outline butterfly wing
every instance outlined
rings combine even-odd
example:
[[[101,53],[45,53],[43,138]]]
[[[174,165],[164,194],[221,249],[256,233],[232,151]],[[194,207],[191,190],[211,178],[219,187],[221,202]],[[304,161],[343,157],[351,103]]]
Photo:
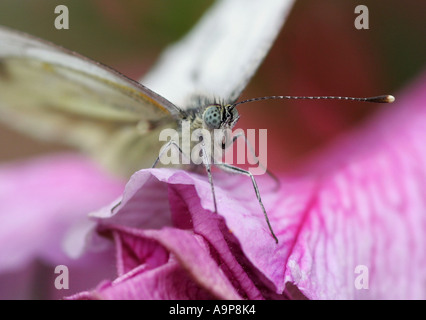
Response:
[[[258,1],[236,0],[222,0],[216,2],[212,8],[206,13],[195,27],[180,41],[166,50],[157,64],[141,81],[143,83],[160,94],[167,95],[168,99],[177,105],[184,106],[192,94],[212,96],[224,99],[228,103],[235,102],[254,74],[275,40],[293,4],[294,0],[278,0]],[[164,77],[167,72],[168,77]]]
[[[161,146],[158,140],[158,132],[164,127],[175,126],[180,110],[170,102],[147,88],[116,71],[73,52],[25,34],[0,27],[0,120],[10,125],[39,138],[67,143],[79,148],[95,157],[102,164],[114,172],[127,176],[138,169],[149,166],[153,163]]]

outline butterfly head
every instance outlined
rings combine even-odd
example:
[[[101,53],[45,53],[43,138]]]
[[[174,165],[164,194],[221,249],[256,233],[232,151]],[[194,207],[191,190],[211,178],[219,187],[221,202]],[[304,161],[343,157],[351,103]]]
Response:
[[[234,105],[228,105],[214,104],[206,107],[204,111],[202,116],[203,122],[205,127],[210,130],[219,129],[232,129],[235,125],[239,119],[239,115],[237,110]]]

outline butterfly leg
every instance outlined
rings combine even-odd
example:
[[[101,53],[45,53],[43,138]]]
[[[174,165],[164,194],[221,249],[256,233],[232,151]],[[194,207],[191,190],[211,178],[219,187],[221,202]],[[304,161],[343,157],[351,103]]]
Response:
[[[151,167],[151,168],[155,168],[158,163],[163,155],[172,147],[176,147],[183,156],[186,156],[182,151],[178,144],[173,140],[170,140],[161,151],[159,155]],[[111,214],[122,202],[120,201],[116,204],[115,204],[111,210]]]
[[[252,173],[248,171],[229,164],[223,163],[215,163],[216,166],[227,172],[239,174],[242,174],[250,177],[252,181],[253,187],[254,187],[257,198],[262,210],[270,232],[276,243],[278,243],[278,240],[273,230],[268,217],[266,211],[262,202],[259,190],[255,179]]]
[[[179,145],[174,140],[170,140],[164,147],[160,152],[159,156],[157,158],[154,162],[151,168],[155,168],[163,155],[172,147],[176,147],[181,154],[186,157]]]
[[[204,142],[202,142],[201,147],[203,158],[203,163],[206,169],[206,170],[211,188],[213,199],[214,205],[214,209],[216,213],[218,212],[214,186],[212,177],[211,168],[211,162],[210,160],[211,158],[206,151],[206,150]]]
[[[239,132],[234,136],[232,140],[232,144],[234,144],[237,139],[241,137],[244,138],[245,143],[248,147],[251,154],[256,160],[257,161],[256,165],[260,166],[261,168],[265,170],[268,175],[274,180],[275,184],[274,190],[278,190],[280,186],[280,182],[276,175],[265,167],[259,160],[255,153],[253,146],[251,144],[245,135],[244,132]]]

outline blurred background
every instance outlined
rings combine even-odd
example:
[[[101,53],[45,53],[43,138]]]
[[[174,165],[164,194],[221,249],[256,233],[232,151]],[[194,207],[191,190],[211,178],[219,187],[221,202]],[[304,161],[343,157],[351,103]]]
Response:
[[[299,0],[295,5],[274,46],[241,98],[271,95],[328,95],[371,96],[383,94],[396,94],[426,68],[426,2],[415,0],[360,1],[345,0]],[[135,79],[139,79],[154,63],[164,48],[184,35],[214,1],[111,0],[1,0],[0,5],[0,24],[14,28],[46,39],[106,64]],[[270,101],[241,106],[239,128],[268,128],[268,168],[274,171],[285,171],[291,169],[309,154],[333,140],[336,136],[355,126],[384,105],[334,102]],[[65,149],[63,146],[44,143],[19,134],[0,124],[0,163]],[[66,5],[70,12],[70,30],[58,30],[54,29],[55,7],[61,4]],[[369,30],[358,30],[354,27],[355,7],[362,4],[369,8]]]

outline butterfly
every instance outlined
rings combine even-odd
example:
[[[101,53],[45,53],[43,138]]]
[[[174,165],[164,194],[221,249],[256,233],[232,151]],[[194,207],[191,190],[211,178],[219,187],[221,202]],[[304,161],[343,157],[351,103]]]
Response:
[[[394,97],[386,96],[368,98],[271,96],[251,99],[239,102],[235,102],[250,76],[244,78],[225,99],[219,100],[205,96],[198,96],[185,108],[179,107],[154,91],[107,66],[66,49],[24,33],[0,26],[0,119],[20,130],[42,139],[64,142],[76,147],[92,156],[103,166],[116,173],[128,178],[134,172],[143,168],[155,167],[161,159],[161,151],[174,147],[185,156],[177,141],[170,140],[166,146],[158,138],[161,131],[168,128],[173,128],[179,131],[183,121],[189,121],[193,128],[203,128],[209,131],[233,129],[239,118],[237,105],[264,99],[337,99],[378,102],[390,102]],[[213,161],[211,154],[203,150],[202,165],[206,171],[210,182],[215,210],[218,212],[211,169],[213,163],[224,171],[246,175],[251,179],[259,203],[272,237],[278,242],[262,202],[255,178],[250,172],[230,164]],[[236,138],[223,144],[229,147]],[[190,168],[200,168],[192,163]]]

